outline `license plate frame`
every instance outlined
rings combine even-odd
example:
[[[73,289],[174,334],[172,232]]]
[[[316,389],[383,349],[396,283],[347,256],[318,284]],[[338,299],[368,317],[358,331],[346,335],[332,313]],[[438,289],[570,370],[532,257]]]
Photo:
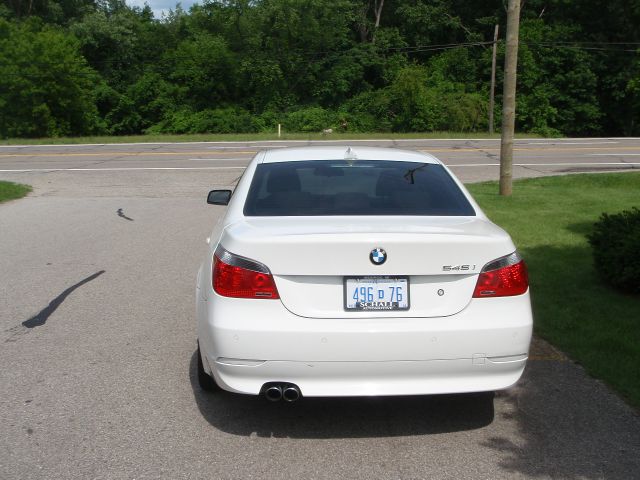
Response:
[[[386,276],[347,276],[343,277],[343,307],[345,311],[352,312],[389,312],[406,311],[410,309],[410,285],[409,276],[397,275],[390,275]],[[349,283],[354,280],[370,286],[378,286],[385,283],[391,283],[395,282],[396,286],[400,285],[404,287],[404,295],[406,295],[406,302],[384,302],[392,304],[387,306],[359,305],[366,302],[357,302],[355,307],[349,307],[348,298]],[[377,301],[372,303],[378,304],[381,302]]]

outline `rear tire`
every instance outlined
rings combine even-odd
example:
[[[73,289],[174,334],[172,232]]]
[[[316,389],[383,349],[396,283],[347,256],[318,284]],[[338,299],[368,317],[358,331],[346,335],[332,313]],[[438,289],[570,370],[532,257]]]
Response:
[[[200,387],[203,391],[212,392],[219,391],[220,387],[216,383],[214,379],[205,371],[203,364],[200,348],[198,342],[197,357],[197,366],[198,382]]]

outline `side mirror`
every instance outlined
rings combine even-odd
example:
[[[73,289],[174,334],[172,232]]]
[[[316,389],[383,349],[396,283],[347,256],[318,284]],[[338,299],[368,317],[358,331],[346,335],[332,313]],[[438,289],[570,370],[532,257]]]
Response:
[[[208,193],[207,202],[208,204],[217,205],[228,205],[231,198],[232,192],[231,190],[213,190]]]

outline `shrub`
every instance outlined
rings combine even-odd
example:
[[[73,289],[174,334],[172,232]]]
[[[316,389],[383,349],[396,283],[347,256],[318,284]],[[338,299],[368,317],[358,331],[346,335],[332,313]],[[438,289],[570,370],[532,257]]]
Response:
[[[619,213],[610,215],[603,213],[599,221],[595,223],[593,232],[587,237],[593,249],[594,260],[596,269],[605,282],[617,289],[629,293],[640,294],[640,210],[635,207],[630,210],[626,210]]]
[[[354,97],[345,103],[341,112],[341,116],[348,116],[347,121],[349,122],[348,131],[375,132],[386,132],[391,131],[393,116],[391,110],[391,102],[385,88],[362,93]]]
[[[244,109],[228,107],[230,108],[211,109],[195,112],[185,109],[172,112],[165,117],[162,121],[145,130],[149,134],[165,133],[182,134],[213,133],[255,133],[264,130],[265,126],[260,117],[253,115]]]
[[[337,124],[336,114],[330,110],[326,110],[320,107],[307,107],[287,114],[283,127],[288,131],[297,132],[319,132],[327,128],[336,128]]]
[[[480,94],[474,93],[454,93],[443,97],[444,103],[443,124],[439,129],[462,132],[475,131],[485,127],[488,110],[485,99]]]
[[[166,116],[157,124],[146,129],[145,134],[161,134],[165,133],[176,134],[182,134],[189,133],[192,125],[192,117],[196,114],[188,109],[182,109],[171,112],[168,112]]]
[[[403,132],[440,131],[448,130],[464,132],[485,128],[487,113],[486,101],[481,94],[465,92],[463,85],[447,81],[436,75],[430,77],[426,67],[414,65],[400,70],[392,83],[389,87],[362,93],[346,102],[342,109],[353,114],[353,130],[366,131],[388,131]]]
[[[263,127],[258,117],[251,115],[248,111],[238,108],[224,108],[222,109],[210,109],[199,112],[192,117],[192,123],[189,133],[255,133],[261,131]]]

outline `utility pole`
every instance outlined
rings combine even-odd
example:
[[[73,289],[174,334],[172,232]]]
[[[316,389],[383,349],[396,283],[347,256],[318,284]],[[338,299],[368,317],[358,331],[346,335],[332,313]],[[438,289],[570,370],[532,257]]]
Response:
[[[497,41],[498,37],[499,25],[495,24],[492,55],[491,85],[490,88],[489,117],[489,134],[493,136],[494,130],[494,109],[495,87],[496,58],[497,50]]]
[[[508,0],[506,42],[502,118],[500,160],[500,195],[508,196],[512,194],[512,178],[513,144],[515,121],[517,55],[518,51],[519,22],[520,6],[520,0]]]

